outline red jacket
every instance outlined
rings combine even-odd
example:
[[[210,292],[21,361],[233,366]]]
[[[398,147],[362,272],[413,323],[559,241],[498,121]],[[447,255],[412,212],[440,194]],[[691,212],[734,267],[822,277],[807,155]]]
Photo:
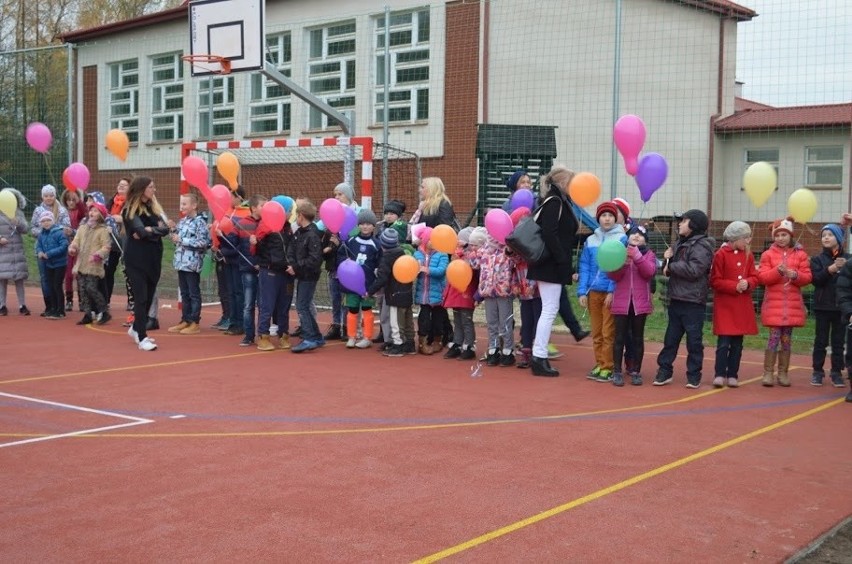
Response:
[[[809,256],[799,247],[781,249],[774,244],[762,254],[758,274],[759,281],[766,287],[761,313],[761,322],[766,327],[797,327],[804,326],[807,315],[802,298],[801,287],[808,285],[812,280]],[[799,276],[793,280],[781,276],[776,268],[783,263],[790,270],[795,270]]]
[[[710,285],[714,291],[713,318],[713,331],[715,335],[736,336],[758,334],[758,329],[751,295],[758,284],[758,274],[753,256],[750,252],[734,250],[729,244],[724,244],[714,255],[710,277]],[[748,289],[740,293],[735,289],[741,279],[748,281]]]

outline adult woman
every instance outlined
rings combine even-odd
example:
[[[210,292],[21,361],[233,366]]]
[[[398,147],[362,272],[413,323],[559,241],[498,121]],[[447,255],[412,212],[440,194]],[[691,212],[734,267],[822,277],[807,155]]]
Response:
[[[126,202],[121,214],[127,237],[125,248],[125,268],[134,296],[134,322],[128,333],[138,345],[141,350],[150,351],[158,348],[153,340],[147,337],[148,312],[160,277],[163,250],[162,238],[169,233],[169,227],[165,224],[163,210],[155,197],[156,189],[151,177],[139,176],[132,181],[128,190]]]
[[[439,225],[449,225],[455,229],[457,225],[454,210],[451,202],[446,193],[445,186],[439,177],[427,177],[422,180],[419,191],[421,201],[419,207],[412,217],[410,224],[423,223],[428,227],[434,228]]]
[[[17,204],[14,217],[8,217],[0,211],[0,316],[8,316],[7,300],[7,288],[9,280],[15,285],[20,315],[29,316],[30,312],[26,305],[24,282],[28,277],[28,268],[22,235],[27,231],[27,224],[23,211],[27,203],[25,197],[16,189],[10,187],[2,189],[11,193],[16,198]]]
[[[560,296],[563,286],[571,284],[573,271],[572,256],[579,224],[572,209],[571,201],[567,193],[568,187],[575,173],[563,165],[554,165],[548,173],[540,178],[541,209],[537,222],[541,227],[541,233],[550,257],[541,263],[529,266],[527,279],[537,281],[542,303],[542,311],[537,324],[530,365],[533,375],[557,377],[560,373],[549,365],[547,346],[553,322],[559,310]]]

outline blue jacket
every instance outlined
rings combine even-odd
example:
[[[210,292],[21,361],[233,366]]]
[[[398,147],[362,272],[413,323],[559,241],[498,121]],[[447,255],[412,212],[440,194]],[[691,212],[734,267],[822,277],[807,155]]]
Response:
[[[415,293],[415,304],[441,305],[443,302],[443,294],[447,283],[446,276],[446,272],[449,262],[449,256],[445,253],[433,251],[427,258],[422,251],[418,249],[414,254],[414,258],[422,265],[428,266],[428,273],[419,273],[416,280]]]
[[[616,240],[626,245],[627,239],[622,225],[616,224],[606,232],[599,226],[595,231],[586,241],[580,257],[578,286],[577,291],[577,296],[586,296],[591,291],[611,293],[615,288],[615,282],[607,276],[607,273],[600,270],[597,260],[597,256],[600,245],[606,240]]]
[[[38,236],[36,246],[36,254],[43,252],[49,257],[44,261],[47,268],[56,269],[67,266],[68,240],[64,233],[63,228],[55,224],[46,232],[42,229]]]
[[[203,265],[204,256],[211,243],[211,239],[206,220],[201,214],[191,218],[185,217],[180,220],[176,227],[176,233],[179,238],[174,252],[173,263],[175,270],[187,272],[201,272]]]

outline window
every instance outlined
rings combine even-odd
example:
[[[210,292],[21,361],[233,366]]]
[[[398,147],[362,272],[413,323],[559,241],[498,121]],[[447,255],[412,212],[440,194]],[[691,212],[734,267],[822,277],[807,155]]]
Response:
[[[805,147],[805,184],[809,187],[829,189],[840,189],[842,184],[843,166],[843,146],[821,146],[819,147]]]
[[[746,149],[744,155],[745,164],[744,162],[743,174],[752,165],[758,162],[766,162],[774,167],[777,176],[778,173],[780,157],[780,149],[776,148],[763,148],[761,149]],[[741,191],[743,191],[744,187],[741,187]],[[778,187],[776,186],[775,190],[777,191]]]
[[[355,107],[356,68],[355,57],[356,46],[355,37],[356,27],[354,21],[335,24],[324,28],[309,30],[309,48],[308,79],[310,92],[322,99],[331,106],[339,110],[349,110]],[[309,113],[309,129],[325,129],[329,127],[329,117],[311,106]]]
[[[258,72],[251,75],[251,87],[249,117],[249,123],[250,133],[258,134],[269,133],[280,133],[291,129],[291,104],[290,93],[280,85],[270,80]],[[289,33],[270,36],[266,38],[266,60],[275,66],[284,76],[291,77],[291,37]]]
[[[109,64],[110,83],[109,98],[110,129],[122,129],[128,136],[131,143],[138,143],[139,137],[139,70],[138,59]]]
[[[200,138],[225,137],[234,137],[234,76],[209,77],[199,82],[198,99],[199,123],[199,134]],[[212,84],[212,99],[210,89]]]
[[[151,58],[151,99],[152,103],[151,112],[151,138],[153,142],[170,142],[183,140],[183,62],[179,53],[173,54],[157,55]]]
[[[374,109],[375,123],[383,123],[385,103],[385,76],[386,72],[385,51],[386,34],[390,60],[390,68],[388,88],[388,118],[390,123],[408,123],[425,120],[429,118],[430,38],[430,14],[428,9],[391,13],[389,20],[389,27],[386,31],[384,14],[376,18],[375,42],[375,68]]]

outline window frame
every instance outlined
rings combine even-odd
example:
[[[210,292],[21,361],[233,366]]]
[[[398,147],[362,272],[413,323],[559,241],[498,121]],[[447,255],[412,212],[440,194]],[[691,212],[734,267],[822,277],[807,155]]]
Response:
[[[270,80],[260,73],[253,73],[250,79],[248,118],[248,135],[271,135],[288,133],[292,128],[291,94],[277,83]],[[266,36],[266,61],[276,66],[277,70],[285,76],[290,77],[292,73],[292,34],[288,31]],[[273,123],[274,127],[270,128],[259,127],[263,124]],[[277,89],[281,94],[275,94]]]
[[[308,55],[306,63],[307,90],[331,106],[342,112],[355,109],[357,98],[357,24],[355,19],[349,19],[306,30],[308,41]],[[312,106],[307,110],[307,131],[319,131],[339,129],[340,125],[330,120],[328,116]]]
[[[744,191],[746,189],[742,185],[742,179],[744,174],[750,166],[758,162],[766,162],[771,165],[772,165],[776,173],[776,178],[780,178],[779,172],[781,151],[779,147],[748,147],[743,149],[743,167],[740,179],[741,184],[740,191]],[[749,160],[749,152],[757,152],[760,151],[776,151],[776,159],[758,158],[754,160]],[[775,191],[778,192],[780,181],[776,181]]]
[[[139,58],[107,63],[109,75],[108,104],[109,112],[109,123],[110,129],[122,129],[127,135],[132,145],[139,145],[139,93],[140,71]],[[126,113],[117,113],[117,108],[128,106]],[[126,99],[117,98],[126,95]]]
[[[202,139],[226,138],[231,139],[235,136],[235,86],[234,75],[212,75],[200,79],[197,84],[198,137]],[[210,80],[213,85],[213,95],[212,106],[213,112],[212,123],[208,123],[210,103],[202,100],[210,95]],[[220,132],[215,132],[218,126]],[[207,132],[203,132],[206,126]]]
[[[803,160],[804,166],[804,186],[812,190],[841,190],[843,183],[844,147],[841,143],[840,145],[805,145],[804,150]],[[811,170],[837,168],[838,172],[837,182],[827,183],[811,183]],[[819,160],[810,158],[811,151],[830,149],[839,150],[839,158],[835,159],[825,159]]]
[[[182,52],[151,55],[149,59],[151,84],[150,133],[150,142],[157,143],[180,142],[184,137],[184,63],[181,57]],[[170,68],[173,72],[172,77],[157,79],[157,74]],[[159,63],[156,59],[172,58],[169,63]],[[180,101],[179,107],[169,107],[169,102]],[[165,135],[161,138],[157,138],[160,133]],[[159,101],[161,107],[156,107]]]

